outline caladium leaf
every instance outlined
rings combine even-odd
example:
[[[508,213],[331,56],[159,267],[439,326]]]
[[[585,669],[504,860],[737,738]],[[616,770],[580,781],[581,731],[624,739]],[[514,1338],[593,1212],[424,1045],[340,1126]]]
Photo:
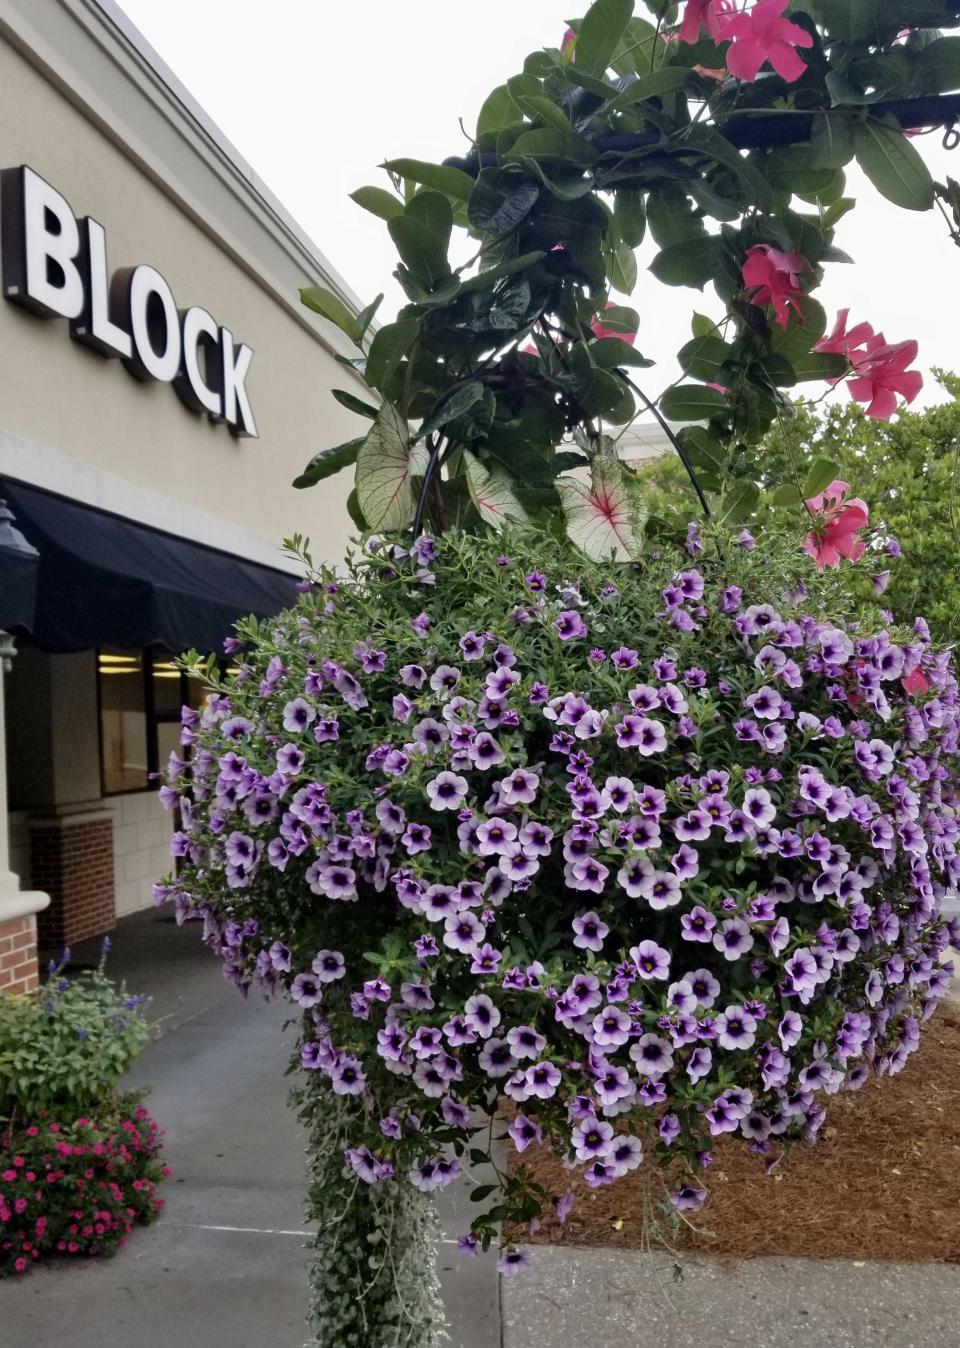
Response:
[[[369,527],[378,530],[400,529],[411,523],[415,512],[415,500],[412,483],[414,478],[425,472],[429,456],[426,446],[411,447],[407,423],[394,405],[384,402],[357,456],[356,486],[359,506]]]
[[[464,451],[467,482],[471,498],[483,521],[501,530],[508,521],[519,523],[527,522],[528,516],[505,479],[487,472],[477,457],[468,451]]]
[[[644,527],[648,512],[640,488],[631,479],[627,469],[616,460],[599,456],[592,462],[590,487],[572,478],[560,478],[556,484],[565,511],[568,537],[592,560],[637,560],[641,554]]]

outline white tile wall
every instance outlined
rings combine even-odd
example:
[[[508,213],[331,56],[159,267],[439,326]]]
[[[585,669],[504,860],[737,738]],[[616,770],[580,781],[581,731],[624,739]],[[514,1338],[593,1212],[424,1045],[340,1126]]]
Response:
[[[122,916],[152,905],[152,885],[173,868],[168,848],[169,837],[173,829],[172,817],[162,806],[157,795],[151,791],[109,798],[103,804],[114,813],[113,833],[117,915]]]

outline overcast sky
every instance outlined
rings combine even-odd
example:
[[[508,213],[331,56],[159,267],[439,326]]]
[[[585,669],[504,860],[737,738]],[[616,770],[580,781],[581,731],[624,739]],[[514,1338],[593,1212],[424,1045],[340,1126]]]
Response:
[[[471,130],[486,92],[520,69],[526,53],[546,45],[559,45],[568,15],[583,8],[552,0],[409,0],[405,5],[385,0],[122,0],[121,7],[364,302],[385,289],[384,316],[401,301],[390,274],[396,258],[384,224],[349,201],[348,192],[366,183],[388,183],[378,164],[399,155],[437,161],[466,147],[458,120]],[[854,171],[848,171],[848,194],[860,197],[860,207],[840,224],[837,243],[855,258],[855,266],[830,265],[820,296],[831,318],[838,307],[850,307],[852,321],[869,320],[892,341],[917,337],[927,386],[920,398],[935,401],[940,396],[928,373],[933,364],[960,370],[956,299],[960,285],[960,256],[938,211],[917,215],[889,206]],[[690,311],[711,308],[696,291],[664,288],[642,269],[633,302],[642,314],[638,346],[658,364],[648,375],[648,390],[657,392],[675,377],[674,351],[688,339]],[[960,176],[960,152],[943,152],[937,132],[917,142],[936,176]]]

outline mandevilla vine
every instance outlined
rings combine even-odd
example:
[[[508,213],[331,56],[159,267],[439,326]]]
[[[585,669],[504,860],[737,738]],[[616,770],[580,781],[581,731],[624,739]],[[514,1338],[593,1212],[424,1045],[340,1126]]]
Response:
[[[851,261],[834,243],[835,229],[855,202],[844,195],[844,167],[855,159],[882,195],[909,211],[929,211],[937,202],[957,236],[960,188],[934,182],[909,132],[960,117],[960,63],[960,36],[939,33],[960,24],[960,5],[944,0],[689,0],[683,5],[625,0],[597,0],[558,48],[534,52],[519,73],[488,95],[468,154],[438,166],[400,158],[386,164],[393,190],[363,186],[353,200],[384,219],[400,258],[396,274],[408,300],[395,320],[371,331],[379,299],[358,315],[320,287],[302,291],[303,302],[340,326],[362,353],[352,363],[375,397],[369,404],[346,390],[333,396],[374,423],[366,435],[316,455],[296,484],[305,487],[355,462],[351,511],[359,526],[390,531],[427,519],[435,532],[456,525],[565,518],[572,539],[591,556],[639,556],[646,512],[635,473],[617,458],[617,437],[641,411],[684,425],[673,441],[706,498],[713,495],[725,517],[744,518],[757,501],[759,473],[754,448],[772,425],[791,416],[790,389],[809,381],[850,379],[851,394],[882,418],[919,390],[915,342],[888,340],[863,321],[832,329],[814,295],[827,264]],[[650,269],[666,286],[713,287],[727,312],[720,323],[694,313],[691,339],[678,353],[684,380],[647,400],[639,314],[625,303],[637,279],[636,249],[649,233],[658,248]],[[780,490],[777,503],[797,506],[832,478],[829,466]],[[475,243],[470,261],[455,267],[448,258],[455,227]],[[590,466],[592,485],[568,473]]]

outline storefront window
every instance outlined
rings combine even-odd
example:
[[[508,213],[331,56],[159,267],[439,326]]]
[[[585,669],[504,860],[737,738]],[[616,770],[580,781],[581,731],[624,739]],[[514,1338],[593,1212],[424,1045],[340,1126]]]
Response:
[[[118,794],[154,788],[152,776],[166,765],[170,752],[179,747],[180,709],[185,703],[196,707],[201,704],[206,690],[198,680],[190,679],[178,669],[171,654],[162,651],[128,652],[102,649],[98,654],[102,780],[104,794]]]

